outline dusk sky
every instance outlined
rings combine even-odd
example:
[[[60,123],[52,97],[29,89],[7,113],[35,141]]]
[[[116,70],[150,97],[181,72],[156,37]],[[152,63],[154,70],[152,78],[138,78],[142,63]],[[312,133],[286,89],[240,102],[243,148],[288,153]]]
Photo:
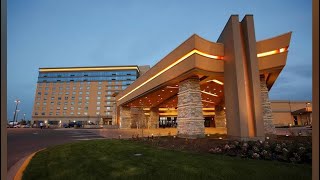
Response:
[[[257,41],[269,38],[292,31],[292,36],[286,66],[281,73],[272,88],[269,95],[271,100],[312,100],[312,0],[274,0],[262,1],[242,0],[238,1],[226,0],[153,0],[59,0],[7,0],[7,7],[8,60],[7,65],[7,107],[8,119],[12,121],[15,105],[14,100],[18,98],[22,101],[19,105],[19,121],[26,112],[26,119],[30,119],[33,105],[38,74],[38,68],[43,67],[101,66],[118,65],[154,65],[193,34],[197,34],[205,39],[216,42],[231,14],[238,14],[241,21],[245,14],[253,14]]]

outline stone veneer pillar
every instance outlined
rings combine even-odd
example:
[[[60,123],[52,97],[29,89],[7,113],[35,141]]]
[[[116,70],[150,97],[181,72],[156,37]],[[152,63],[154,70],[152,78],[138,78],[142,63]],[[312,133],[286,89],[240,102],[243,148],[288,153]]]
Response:
[[[154,128],[158,128],[159,126],[159,112],[158,108],[154,108],[156,107],[150,109],[150,115],[148,127],[152,129]]]
[[[198,77],[193,77],[195,78],[190,78],[183,81],[179,83],[178,103],[178,107],[177,112],[178,112],[177,121],[178,124],[177,129],[179,137],[189,137],[193,138],[200,137],[204,137],[204,120],[202,112],[201,92],[200,89],[199,81]]]
[[[215,123],[215,127],[218,128],[226,128],[226,114],[224,109],[224,105],[219,104],[221,105],[216,105],[215,108],[215,120],[214,118]]]
[[[275,127],[273,124],[273,118],[272,114],[271,103],[269,99],[268,92],[269,92],[267,87],[265,78],[264,76],[260,76],[261,97],[262,106],[263,110],[263,118],[265,134],[276,134]]]
[[[131,112],[130,107],[125,107],[121,106],[120,109],[120,128],[122,129],[126,129],[131,128],[131,123],[132,119],[131,116]]]
[[[131,121],[132,119],[131,123],[132,123],[131,127],[134,128],[145,128],[147,127],[146,122],[147,119],[145,114],[144,113],[143,108],[131,108]]]

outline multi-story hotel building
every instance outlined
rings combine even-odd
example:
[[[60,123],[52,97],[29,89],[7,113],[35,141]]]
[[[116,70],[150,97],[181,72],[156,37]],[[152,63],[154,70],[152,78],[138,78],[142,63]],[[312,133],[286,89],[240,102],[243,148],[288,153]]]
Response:
[[[70,122],[75,121],[85,124],[115,125],[115,113],[114,109],[115,105],[115,95],[124,89],[138,78],[142,74],[149,69],[149,66],[100,66],[96,67],[72,67],[50,68],[39,68],[39,73],[34,103],[32,119],[37,125],[41,122],[55,126],[62,126]]]

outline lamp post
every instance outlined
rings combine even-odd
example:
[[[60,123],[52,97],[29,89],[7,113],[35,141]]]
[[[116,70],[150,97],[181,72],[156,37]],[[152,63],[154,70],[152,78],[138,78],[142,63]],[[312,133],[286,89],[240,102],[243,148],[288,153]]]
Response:
[[[25,120],[26,113],[22,114],[24,115],[24,122]]]
[[[18,105],[21,101],[18,99],[14,101],[16,104],[15,108],[13,121],[15,122],[16,121],[17,113],[18,109],[17,111]]]

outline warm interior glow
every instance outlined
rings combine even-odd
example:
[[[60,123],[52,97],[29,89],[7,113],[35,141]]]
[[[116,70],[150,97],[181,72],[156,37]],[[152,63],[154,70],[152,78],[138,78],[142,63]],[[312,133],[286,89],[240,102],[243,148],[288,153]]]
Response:
[[[39,72],[62,72],[66,71],[70,72],[77,71],[97,71],[102,70],[100,71],[107,70],[127,70],[131,69],[140,71],[139,70],[138,67],[82,67],[80,68],[41,68],[40,67]]]
[[[200,91],[203,93],[213,96],[218,97],[218,95],[210,93],[205,91]]]
[[[218,84],[223,85],[224,83],[218,80],[214,79],[213,80],[209,80],[206,82],[214,82]]]
[[[280,53],[284,52],[288,50],[287,46],[286,48],[282,48],[270,51],[257,54],[258,59],[260,57],[262,57],[267,56]]]
[[[147,111],[151,109],[149,108],[143,108],[143,110]]]
[[[215,110],[215,108],[203,108],[203,111],[208,110],[208,111],[211,110]]]
[[[173,110],[177,110],[174,108],[160,108],[157,110],[162,111],[166,111]]]
[[[120,98],[118,99],[120,100],[124,98],[133,92],[149,82],[160,75],[165,72],[171,68],[184,60],[194,54],[198,54],[209,58],[216,59],[223,59],[219,56],[216,56],[204,53],[199,51],[195,49],[186,54],[170,65],[153,76],[151,77],[147,80],[129,92]]]
[[[203,102],[210,103],[214,104],[214,102],[203,100],[201,101]]]

